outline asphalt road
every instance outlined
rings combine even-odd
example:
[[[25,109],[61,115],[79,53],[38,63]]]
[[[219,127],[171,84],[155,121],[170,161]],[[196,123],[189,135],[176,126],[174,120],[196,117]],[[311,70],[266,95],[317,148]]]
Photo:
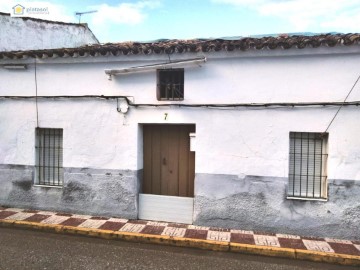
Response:
[[[359,268],[283,259],[219,252],[207,251],[194,249],[135,243],[75,236],[9,228],[0,228],[0,269],[81,269],[186,269],[239,269],[254,270],[258,269],[277,270],[324,269],[328,270],[343,269],[359,269]]]

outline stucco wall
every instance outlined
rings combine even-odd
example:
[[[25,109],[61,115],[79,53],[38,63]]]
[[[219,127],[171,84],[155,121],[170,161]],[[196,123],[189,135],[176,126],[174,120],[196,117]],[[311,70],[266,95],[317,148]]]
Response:
[[[64,194],[69,183],[76,182],[83,188],[87,186],[94,192],[102,192],[98,183],[107,179],[106,170],[132,171],[130,178],[112,177],[112,184],[120,182],[119,193],[130,191],[124,198],[129,198],[129,210],[115,211],[116,202],[112,200],[110,208],[94,207],[92,212],[137,215],[136,196],[140,185],[142,164],[142,140],[141,123],[189,123],[196,125],[195,207],[194,222],[200,225],[232,226],[248,229],[267,230],[346,238],[359,238],[360,233],[356,226],[360,219],[359,214],[360,176],[359,147],[360,127],[358,123],[360,112],[358,107],[344,107],[329,129],[328,152],[329,201],[325,202],[292,201],[286,199],[288,167],[289,131],[324,132],[338,107],[299,108],[215,109],[206,108],[148,107],[131,107],[125,116],[116,110],[116,100],[62,100],[39,100],[38,107],[40,127],[64,128],[64,167],[68,170],[102,170],[101,177],[88,177],[85,172],[77,176],[66,174],[64,190],[50,192]],[[188,67],[185,72],[185,100],[181,103],[307,102],[314,101],[342,101],[358,76],[357,66],[360,59],[360,55],[356,53],[331,55],[325,50],[323,54],[301,56],[299,52],[282,57],[225,54],[221,57],[209,54],[207,63],[200,67]],[[156,99],[156,71],[118,76],[109,81],[104,72],[104,68],[118,68],[167,61],[149,56],[149,62],[134,56],[119,58],[103,58],[98,61],[84,58],[76,60],[83,63],[72,63],[74,59],[60,60],[52,59],[39,61],[37,67],[38,95],[128,95],[137,103],[160,103]],[[7,166],[14,164],[33,167],[35,163],[34,143],[35,139],[36,113],[34,100],[0,100],[0,123],[2,127],[0,135],[0,164]],[[34,66],[29,62],[28,70],[19,71],[0,70],[0,80],[7,83],[0,85],[0,95],[35,95]],[[1,181],[8,187],[0,193],[0,204],[8,202],[15,205],[18,199],[9,200],[9,190],[20,190],[19,185],[5,174]],[[49,204],[50,199],[35,187],[30,187],[32,196],[40,197]],[[81,211],[81,203],[67,204],[62,202],[62,209]],[[360,100],[360,86],[356,86],[348,100]],[[23,176],[30,184],[31,172],[26,168]],[[27,200],[22,206],[31,205],[42,206]],[[119,202],[121,210],[127,207]],[[94,206],[101,202],[94,200]]]
[[[68,48],[76,47],[89,44],[97,44],[99,42],[87,26],[83,25],[69,24],[52,22],[35,19],[16,17],[11,17],[8,15],[0,14],[0,51],[32,50],[39,49]]]
[[[309,236],[343,238],[348,239],[360,239],[360,229],[358,225],[360,221],[360,205],[358,200],[360,192],[360,181],[338,179],[340,180],[329,179],[328,184],[329,200],[325,202],[320,201],[286,200],[287,188],[287,178],[275,177],[251,176],[224,175],[218,174],[196,174],[196,181],[194,223],[207,226],[236,228],[277,233],[280,231],[284,233]]]

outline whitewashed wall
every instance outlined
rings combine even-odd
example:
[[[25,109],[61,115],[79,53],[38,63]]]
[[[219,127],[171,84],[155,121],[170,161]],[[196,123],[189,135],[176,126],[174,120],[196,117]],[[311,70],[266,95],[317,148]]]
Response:
[[[96,44],[100,43],[87,26],[83,25],[69,24],[45,21],[37,19],[33,19],[17,17],[10,17],[10,15],[0,14],[0,51],[32,50],[39,49],[68,48],[78,47],[89,44]]]
[[[130,108],[126,115],[117,112],[115,100],[39,100],[39,127],[64,128],[64,167],[71,168],[100,170],[142,171],[142,140],[141,123],[196,123],[196,166],[194,223],[203,225],[232,227],[239,226],[244,229],[258,229],[315,235],[351,238],[357,238],[360,234],[358,226],[360,205],[356,198],[360,195],[360,126],[358,122],[360,111],[358,107],[344,107],[329,129],[329,141],[328,177],[331,181],[328,202],[297,202],[286,200],[286,190],[288,170],[289,131],[324,132],[339,107],[295,108],[252,108],[224,109],[163,107],[159,108]],[[343,101],[359,75],[360,48],[348,47],[297,50],[223,53],[171,56],[173,60],[204,56],[209,60],[200,67],[196,66],[185,68],[185,100],[179,103],[193,104],[210,103],[234,103]],[[120,95],[129,96],[137,103],[165,103],[156,100],[156,71],[118,76],[109,81],[103,69],[128,67],[167,61],[167,56],[125,56],[119,57],[47,59],[37,60],[38,95]],[[0,100],[0,164],[35,165],[34,145],[36,121],[35,100]],[[0,63],[28,63],[28,70],[11,71],[0,68],[0,95],[35,95],[34,66],[33,59],[16,61],[4,60]],[[133,194],[130,199],[132,206],[131,210],[126,209],[126,202],[120,212],[116,210],[116,202],[111,202],[112,208],[106,208],[99,201],[95,213],[100,214],[109,213],[137,217],[136,195],[138,187],[134,181],[129,188]],[[347,101],[360,100],[360,85],[357,85]],[[63,209],[72,211],[85,209],[80,201],[78,208],[65,201]],[[46,207],[38,202],[37,207]],[[81,182],[84,187],[88,179]]]
[[[197,143],[196,172],[247,175],[287,176],[288,145],[288,131],[324,132],[338,107],[314,108],[248,109],[164,108],[130,108],[125,120],[122,114],[116,112],[116,101],[58,100],[58,101],[39,101],[39,122],[41,127],[63,127],[65,144],[64,165],[71,167],[85,167],[133,169],[139,169],[137,150],[138,124],[145,123],[195,123],[197,130]],[[213,58],[209,53],[207,62],[200,67],[194,66],[185,69],[185,100],[179,103],[214,103],[342,101],[359,75],[357,67],[360,55],[356,54],[270,57],[272,56],[256,57],[250,56],[240,57]],[[91,58],[80,59],[91,63],[73,63],[77,59],[67,59],[65,63],[46,63],[53,60],[42,60],[37,67],[38,95],[120,95],[133,96],[136,103],[162,103],[156,100],[156,71],[118,76],[109,81],[103,70],[107,68],[117,68],[141,65],[145,61],[130,61],[132,57],[122,57],[118,62],[94,63]],[[356,138],[360,135],[360,128],[357,122],[359,111],[357,107],[347,107],[342,109],[329,131],[329,178],[360,179],[360,164],[358,160],[360,153]],[[20,155],[16,155],[11,145],[19,140],[12,135],[20,127],[26,125],[29,129],[20,131],[19,136],[24,139],[27,145],[33,138],[36,117],[34,101],[1,102],[0,107],[3,124],[9,125],[9,108],[19,107],[19,110],[10,110],[12,129],[6,128],[7,139],[1,143],[2,154],[0,158],[3,163],[34,165],[34,151],[31,145]],[[0,95],[35,95],[34,65],[29,63],[28,70],[20,71],[11,71],[0,68],[0,80],[5,83],[0,84]],[[360,84],[353,91],[348,100],[360,100]],[[164,122],[164,113],[169,113],[168,119]],[[164,61],[153,59],[152,63]]]

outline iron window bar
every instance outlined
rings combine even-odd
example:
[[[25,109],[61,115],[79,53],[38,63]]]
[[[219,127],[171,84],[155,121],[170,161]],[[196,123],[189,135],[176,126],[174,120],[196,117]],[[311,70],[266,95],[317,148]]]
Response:
[[[63,148],[62,144],[63,138],[63,129],[36,128],[36,166],[36,184],[40,185],[55,186],[63,186]]]
[[[320,133],[292,132],[290,134],[289,170],[289,178],[288,197],[295,198],[305,198],[322,199],[326,198],[326,190],[324,190],[327,181],[326,168],[327,159],[328,155],[326,151],[326,143],[328,134]]]
[[[184,100],[184,69],[161,69],[157,71],[157,96],[158,100]]]

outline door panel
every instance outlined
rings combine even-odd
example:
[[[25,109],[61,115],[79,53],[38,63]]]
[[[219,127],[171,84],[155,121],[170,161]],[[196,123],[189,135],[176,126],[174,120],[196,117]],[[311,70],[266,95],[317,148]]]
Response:
[[[174,196],[193,197],[194,193],[195,159],[195,153],[190,151],[190,142],[189,133],[195,132],[195,125],[144,125],[143,129],[144,133],[144,174],[143,193],[150,194]]]

